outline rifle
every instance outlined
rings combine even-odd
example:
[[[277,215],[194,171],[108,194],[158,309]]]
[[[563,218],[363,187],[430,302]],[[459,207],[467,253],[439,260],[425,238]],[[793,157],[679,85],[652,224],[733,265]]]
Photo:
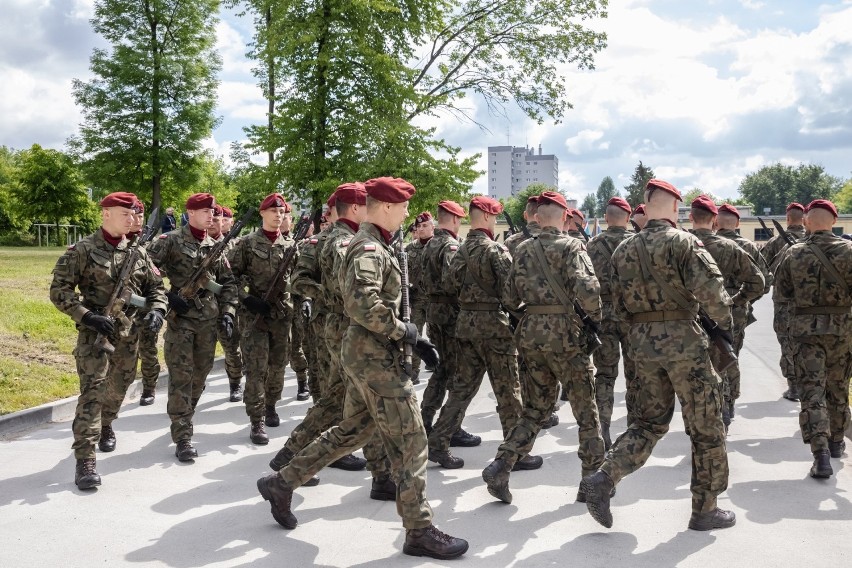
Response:
[[[774,234],[773,230],[768,228],[766,224],[762,218],[758,216],[757,218],[764,231],[766,231],[770,237],[774,236]]]
[[[193,300],[196,306],[200,311],[201,307],[200,299],[196,296],[203,288],[217,295],[222,291],[222,286],[214,281],[211,277],[210,272],[214,264],[224,253],[229,241],[238,235],[247,222],[254,216],[256,209],[250,209],[235,223],[227,235],[213,246],[209,253],[201,262],[184,285],[178,291],[179,296],[186,301]]]
[[[135,237],[128,248],[128,252],[116,278],[116,284],[112,291],[108,302],[104,309],[104,315],[113,321],[119,320],[125,328],[129,328],[131,324],[124,312],[125,307],[129,305],[140,308],[146,306],[146,299],[133,293],[129,286],[130,275],[140,255],[140,247],[150,241],[157,231],[158,207],[151,212],[147,223],[142,229],[139,235]],[[93,346],[101,352],[112,353],[116,350],[107,337],[99,333]]]
[[[797,240],[786,231],[777,220],[773,219],[771,220],[781,236],[782,236],[789,246],[796,244]]]
[[[411,317],[409,290],[408,255],[403,246],[403,234],[401,226],[397,233],[397,238],[395,241],[395,252],[400,267],[401,277],[401,292],[400,319],[405,323],[410,323]],[[412,354],[413,350],[410,344],[403,342],[403,368],[406,375],[412,380],[415,378],[413,370]]]
[[[503,214],[508,224],[511,236],[518,233],[517,228],[508,212],[504,208]],[[523,233],[526,238],[530,238],[532,236],[529,231],[528,227],[525,225],[522,230]]]
[[[738,359],[731,343],[722,335],[722,331],[714,320],[712,320],[703,308],[699,307],[698,314],[700,326],[706,331],[714,346],[719,357],[719,366],[716,370],[719,374],[723,373],[730,367],[737,362]]]
[[[277,305],[282,311],[286,309],[286,304],[281,300],[288,288],[287,273],[294,261],[298,243],[306,237],[311,225],[317,221],[322,213],[322,208],[317,208],[312,215],[308,216],[304,211],[294,230],[294,244],[286,250],[272,280],[272,285],[261,298],[270,305]],[[262,314],[258,314],[255,318],[253,326],[260,331],[268,331],[269,327]]]
[[[641,231],[641,228],[636,221],[631,218],[630,221],[631,224],[635,232],[638,233]]]

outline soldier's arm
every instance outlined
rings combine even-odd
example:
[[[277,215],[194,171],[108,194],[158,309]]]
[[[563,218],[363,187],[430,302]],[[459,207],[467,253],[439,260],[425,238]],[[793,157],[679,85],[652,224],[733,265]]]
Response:
[[[735,254],[735,262],[737,278],[741,284],[738,292],[732,298],[734,305],[742,305],[749,301],[753,301],[759,298],[764,294],[765,280],[761,271],[748,254],[741,250],[737,250]]]
[[[219,303],[220,310],[220,314],[228,313],[233,316],[236,314],[239,298],[237,280],[233,274],[226,258],[219,258],[218,264],[216,280],[223,288],[217,299]]]
[[[314,279],[318,271],[317,247],[317,243],[313,242],[304,247],[300,254],[294,271],[291,278],[291,292],[296,295],[309,299],[317,299],[321,293],[321,284]]]
[[[148,254],[151,260],[159,269],[162,273],[168,277],[168,259],[172,241],[175,239],[171,237],[171,233],[167,233],[152,241],[148,249]]]
[[[500,294],[500,301],[505,307],[516,315],[521,306],[522,300],[515,284],[515,280],[517,275],[517,264],[513,261],[508,270],[504,281],[502,287],[496,288]]]
[[[239,302],[248,295],[246,288],[249,278],[248,269],[249,271],[249,262],[247,256],[247,240],[242,238],[227,252],[226,257],[235,281],[237,292],[237,298]]]
[[[753,260],[760,270],[764,278],[764,289],[761,296],[769,292],[774,280],[774,277],[766,261],[755,246],[755,252],[751,255]]]
[[[732,330],[732,317],[730,308],[732,302],[730,297],[725,290],[722,275],[715,261],[702,245],[698,245],[699,240],[693,239],[692,243],[684,246],[685,254],[680,263],[683,268],[682,275],[686,289],[690,291],[709,316],[713,320],[723,329]]]
[[[396,341],[402,338],[405,332],[405,327],[402,321],[397,318],[393,310],[384,304],[380,296],[381,286],[383,285],[384,261],[380,252],[358,251],[354,254],[347,254],[340,276],[340,282],[345,311],[356,323],[372,332]],[[376,246],[360,244],[360,247]]]
[[[579,248],[573,256],[573,260],[570,266],[570,276],[573,280],[575,298],[584,310],[593,320],[600,322],[602,317],[600,295],[600,285],[592,262],[586,251]]]
[[[156,309],[164,313],[167,311],[168,305],[165,288],[161,277],[159,271],[150,258],[143,249],[142,258],[145,266],[144,273],[144,280],[143,291],[145,295],[147,307],[152,310]]]
[[[85,255],[75,246],[68,249],[58,260],[52,272],[53,277],[49,292],[51,301],[59,310],[68,315],[76,322],[80,323],[83,317],[89,310],[83,306],[79,295],[76,290],[77,285],[80,279],[85,262]]]
[[[441,286],[445,293],[454,296],[458,296],[465,274],[466,264],[463,257],[454,250],[457,245],[445,245],[442,249],[439,257],[441,268],[440,272]]]
[[[792,277],[791,262],[791,249],[787,248],[783,253],[780,261],[776,270],[773,295],[773,300],[777,303],[788,303],[793,301],[795,292],[795,285]]]

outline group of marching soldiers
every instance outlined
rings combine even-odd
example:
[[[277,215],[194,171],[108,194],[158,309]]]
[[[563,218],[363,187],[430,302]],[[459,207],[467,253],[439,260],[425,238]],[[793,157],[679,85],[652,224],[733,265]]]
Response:
[[[311,236],[307,218],[294,229],[290,205],[277,193],[260,203],[261,228],[236,240],[226,227],[212,228],[221,209],[210,194],[194,194],[187,202],[189,225],[161,236],[145,248],[137,246],[145,209],[131,193],[114,193],[102,200],[103,228],[73,246],[57,261],[50,299],[78,323],[77,362],[81,391],[74,422],[75,482],[82,489],[99,486],[94,450],[113,451],[116,439],[111,424],[135,375],[137,355],[144,360],[165,320],[165,358],[169,371],[168,412],[178,460],[191,461],[199,455],[191,443],[193,414],[212,366],[217,338],[224,345],[232,401],[239,400],[241,374],[246,376],[244,396],[252,443],[268,444],[266,427],[279,425],[275,405],[282,395],[284,371],[288,361],[297,373],[297,398],[315,403],[269,463],[274,472],[256,482],[276,521],[290,530],[298,525],[291,506],[295,488],[320,484],[317,474],[325,466],[372,472],[371,499],[395,501],[406,531],[404,553],[449,559],[466,553],[469,543],[437,530],[425,492],[427,460],[451,470],[465,465],[449,448],[478,446],[482,439],[462,429],[465,414],[487,372],[504,438],[482,476],[490,495],[510,504],[510,472],[541,468],[543,459],[530,453],[540,429],[558,425],[558,399],[569,403],[578,427],[580,470],[578,498],[600,524],[611,527],[610,500],[620,479],[642,466],[668,429],[678,397],[692,445],[692,530],[733,527],[735,515],[716,506],[729,481],[725,440],[741,389],[737,359],[751,315],[751,304],[774,287],[775,329],[782,348],[782,371],[789,384],[784,397],[801,401],[800,428],[814,455],[813,478],[832,476],[830,458],[844,454],[843,434],[850,420],[847,397],[852,355],[852,244],[832,234],[837,209],[826,200],[787,207],[787,229],[760,249],[737,234],[739,212],[701,195],[691,203],[692,232],[677,229],[679,190],[666,181],[653,179],[646,184],[643,204],[633,210],[623,198],[611,198],[604,213],[607,229],[590,240],[584,217],[557,192],[545,192],[527,200],[524,230],[498,243],[496,232],[503,205],[487,196],[473,197],[467,209],[452,201],[440,201],[435,212],[420,212],[411,227],[412,241],[403,249],[403,225],[415,187],[399,178],[376,178],[363,183],[344,183],[329,197],[321,231]],[[619,359],[626,381],[627,430],[616,437],[610,432]],[[111,308],[116,276],[127,259],[135,263],[126,284],[141,301],[125,305],[119,318]],[[415,392],[423,366],[431,372],[419,402]],[[145,382],[142,404],[153,402],[153,383]],[[471,230],[461,243],[458,229],[467,217]],[[105,337],[115,345],[114,351],[100,348]]]

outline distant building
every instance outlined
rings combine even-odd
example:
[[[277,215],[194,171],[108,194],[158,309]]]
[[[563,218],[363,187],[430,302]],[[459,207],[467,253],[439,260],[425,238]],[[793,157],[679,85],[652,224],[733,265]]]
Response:
[[[526,147],[500,146],[492,146],[488,147],[487,164],[487,184],[488,194],[494,199],[507,198],[515,195],[533,183],[542,183],[553,186],[558,188],[558,158],[554,155],[544,155],[540,144],[537,155],[534,149]]]

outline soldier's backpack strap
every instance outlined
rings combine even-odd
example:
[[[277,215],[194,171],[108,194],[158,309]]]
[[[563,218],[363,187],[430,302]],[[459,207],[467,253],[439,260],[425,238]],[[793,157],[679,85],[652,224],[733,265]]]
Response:
[[[814,243],[812,242],[808,244],[810,249],[816,256],[827,272],[831,279],[841,287],[848,296],[850,291],[846,282],[820,248]]]
[[[458,252],[463,258],[465,262],[465,274],[466,272],[464,283],[467,284],[475,284],[488,294],[495,297],[499,297],[494,287],[489,285],[470,270],[469,265],[469,250],[463,246],[459,248]]]
[[[680,291],[667,282],[659,275],[658,271],[651,270],[650,265],[650,258],[644,241],[640,236],[636,237],[638,255],[643,274],[645,278],[652,278],[655,282],[662,290],[664,294],[677,303],[680,308],[694,313],[694,304]]]
[[[543,273],[552,289],[560,302],[570,313],[574,313],[573,302],[566,291],[555,277],[552,272],[549,265],[546,260],[542,243],[538,237],[532,237],[534,253],[541,267]]]

